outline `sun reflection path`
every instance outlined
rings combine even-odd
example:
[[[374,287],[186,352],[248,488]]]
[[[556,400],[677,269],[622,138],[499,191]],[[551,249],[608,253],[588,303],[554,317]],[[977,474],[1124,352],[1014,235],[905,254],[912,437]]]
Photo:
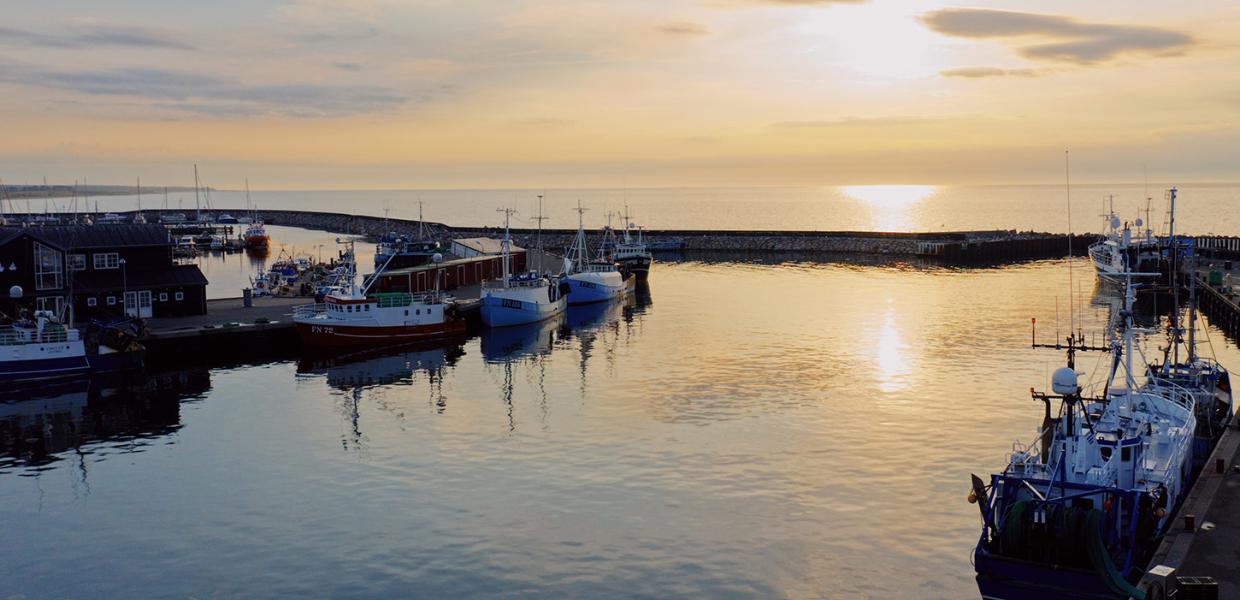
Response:
[[[913,224],[909,214],[913,206],[934,195],[937,191],[936,186],[928,185],[858,185],[841,187],[842,194],[861,202],[870,210],[872,228],[877,231],[908,231]]]

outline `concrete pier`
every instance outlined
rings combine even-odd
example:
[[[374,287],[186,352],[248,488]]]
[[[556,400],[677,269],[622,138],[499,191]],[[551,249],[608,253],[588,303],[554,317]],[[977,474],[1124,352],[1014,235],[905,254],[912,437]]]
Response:
[[[1240,430],[1235,430],[1234,426],[1225,433],[1173,520],[1173,526],[1166,536],[1150,563],[1151,570],[1160,565],[1173,568],[1177,576],[1213,578],[1219,585],[1219,598],[1240,598],[1240,517],[1240,449]],[[1156,578],[1147,574],[1137,588],[1148,591],[1156,584]],[[1147,592],[1147,600],[1163,599],[1167,596],[1150,596]]]

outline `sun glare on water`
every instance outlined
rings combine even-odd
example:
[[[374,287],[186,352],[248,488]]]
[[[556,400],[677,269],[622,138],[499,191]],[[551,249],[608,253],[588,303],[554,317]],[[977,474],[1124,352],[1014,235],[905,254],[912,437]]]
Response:
[[[880,231],[901,231],[908,230],[912,224],[909,213],[914,206],[932,196],[938,189],[933,185],[859,185],[840,188],[843,194],[864,204],[870,210],[873,229]]]

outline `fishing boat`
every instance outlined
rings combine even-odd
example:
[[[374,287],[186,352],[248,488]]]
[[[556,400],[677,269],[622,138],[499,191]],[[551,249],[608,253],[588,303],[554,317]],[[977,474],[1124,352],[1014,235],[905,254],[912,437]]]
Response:
[[[98,224],[119,224],[127,222],[129,219],[124,216],[117,213],[113,213],[109,212],[98,218],[95,222]]]
[[[439,293],[437,281],[435,291],[427,294],[414,294],[399,292],[368,294],[369,284],[358,286],[356,273],[350,260],[349,269],[341,288],[325,295],[323,302],[294,307],[293,318],[303,343],[312,346],[372,346],[398,344],[463,335],[465,331],[465,322],[457,312],[453,297]],[[372,276],[369,281],[373,283],[377,278]]]
[[[511,271],[511,242],[509,223],[513,209],[500,209],[505,215],[505,235],[501,244],[503,270],[501,279],[484,282],[481,292],[480,305],[481,318],[486,325],[496,327],[525,324],[541,321],[562,314],[567,304],[566,293],[567,284],[535,272],[514,275]]]
[[[265,229],[264,224],[260,221],[256,221],[249,224],[242,235],[243,242],[246,248],[262,248],[268,246],[270,238]]]
[[[614,244],[608,256],[609,260],[617,264],[620,270],[624,275],[633,274],[639,282],[646,280],[654,260],[642,237],[642,228],[632,223],[626,206],[625,212],[623,216],[624,224],[622,239]],[[634,237],[631,233],[636,228],[638,236]]]
[[[443,252],[440,243],[430,238],[427,234],[422,214],[422,203],[419,202],[418,234],[416,238],[393,231],[389,232],[382,237],[376,246],[374,261],[376,269],[389,270],[407,268],[430,264],[434,256]]]
[[[227,213],[223,213],[218,216],[216,220],[216,224],[238,224],[239,222],[237,218]]]
[[[1106,281],[1119,282],[1127,272],[1136,272],[1156,269],[1160,253],[1159,241],[1146,221],[1138,217],[1133,224],[1135,230],[1127,223],[1123,223],[1112,207],[1106,217],[1107,231],[1099,241],[1089,246],[1088,253],[1098,277]],[[1172,221],[1174,218],[1175,190],[1171,189],[1170,196]]]
[[[51,311],[36,311],[28,316],[6,325],[0,326],[0,381],[13,382],[59,379],[97,373],[116,372],[141,367],[144,351],[134,340],[137,336],[106,323],[92,322],[85,340],[78,330],[67,325]]]
[[[979,505],[984,526],[973,556],[979,590],[984,598],[1010,600],[1040,598],[1110,598],[1145,597],[1134,586],[1170,524],[1171,516],[1191,485],[1197,414],[1195,389],[1171,378],[1139,385],[1137,379],[1153,367],[1138,368],[1133,311],[1135,292],[1131,272],[1125,274],[1124,307],[1114,318],[1110,343],[1101,347],[1085,346],[1077,333],[1067,337],[1067,343],[1033,345],[1067,350],[1067,366],[1053,372],[1051,394],[1031,391],[1032,398],[1044,404],[1043,426],[1037,439],[1027,445],[1015,444],[1004,472],[992,475],[988,485],[974,474],[969,500]],[[1084,388],[1079,384],[1074,355],[1084,351],[1110,352],[1109,372],[1100,385]]]
[[[636,275],[631,273],[622,276],[615,263],[603,258],[599,260],[591,260],[585,237],[583,216],[586,209],[579,205],[577,209],[579,216],[579,229],[565,259],[563,281],[568,285],[567,303],[571,305],[607,301],[622,298],[633,289]]]
[[[31,317],[0,327],[0,381],[26,381],[83,375],[89,372],[90,364],[86,357],[85,346],[78,331],[61,324],[50,311],[37,311]]]

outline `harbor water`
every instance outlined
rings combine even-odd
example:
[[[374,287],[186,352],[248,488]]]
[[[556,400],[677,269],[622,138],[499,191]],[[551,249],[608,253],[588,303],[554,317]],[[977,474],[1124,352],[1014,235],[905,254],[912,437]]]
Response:
[[[658,262],[643,293],[632,303],[571,308],[562,321],[487,332],[455,344],[331,358],[302,356],[274,347],[269,359],[157,373],[142,390],[110,385],[29,391],[0,405],[0,597],[426,597],[975,598],[970,555],[980,530],[977,506],[966,503],[969,475],[1001,469],[1013,441],[1029,442],[1041,420],[1041,404],[1030,399],[1029,387],[1044,388],[1063,355],[1029,349],[1031,316],[1045,342],[1078,318],[1087,332],[1100,330],[1109,310],[1086,260],[1075,260],[1073,295],[1064,260],[973,269],[926,267],[900,262],[787,262],[775,260]],[[1200,333],[1225,366],[1240,365],[1240,351],[1205,325]],[[1077,368],[1090,372],[1096,358],[1086,355]]]
[[[260,208],[333,212],[417,220],[421,200],[426,220],[464,227],[503,226],[496,206],[518,209],[513,226],[534,227],[538,194],[544,194],[545,227],[575,229],[577,200],[587,207],[586,226],[591,230],[607,223],[609,213],[621,213],[627,203],[635,222],[651,229],[712,230],[781,230],[926,232],[976,230],[1067,231],[1067,204],[1063,185],[988,186],[860,185],[807,188],[736,188],[465,190],[255,191],[250,197]],[[1132,222],[1148,214],[1156,232],[1165,230],[1165,190],[1172,183],[1072,186],[1072,222],[1075,231],[1102,232],[1110,205],[1124,221]],[[1180,231],[1194,234],[1240,235],[1240,186],[1233,184],[1191,184],[1181,186],[1176,220]],[[244,191],[214,191],[209,194],[210,205],[242,214],[248,203]],[[135,210],[139,204],[135,196],[103,196],[90,199],[103,211]],[[192,193],[172,193],[167,207],[192,215],[196,203]],[[38,212],[70,206],[68,198],[48,202],[14,203],[14,207]],[[162,196],[144,196],[142,207],[164,208]],[[230,188],[221,182],[212,182],[216,187]]]

